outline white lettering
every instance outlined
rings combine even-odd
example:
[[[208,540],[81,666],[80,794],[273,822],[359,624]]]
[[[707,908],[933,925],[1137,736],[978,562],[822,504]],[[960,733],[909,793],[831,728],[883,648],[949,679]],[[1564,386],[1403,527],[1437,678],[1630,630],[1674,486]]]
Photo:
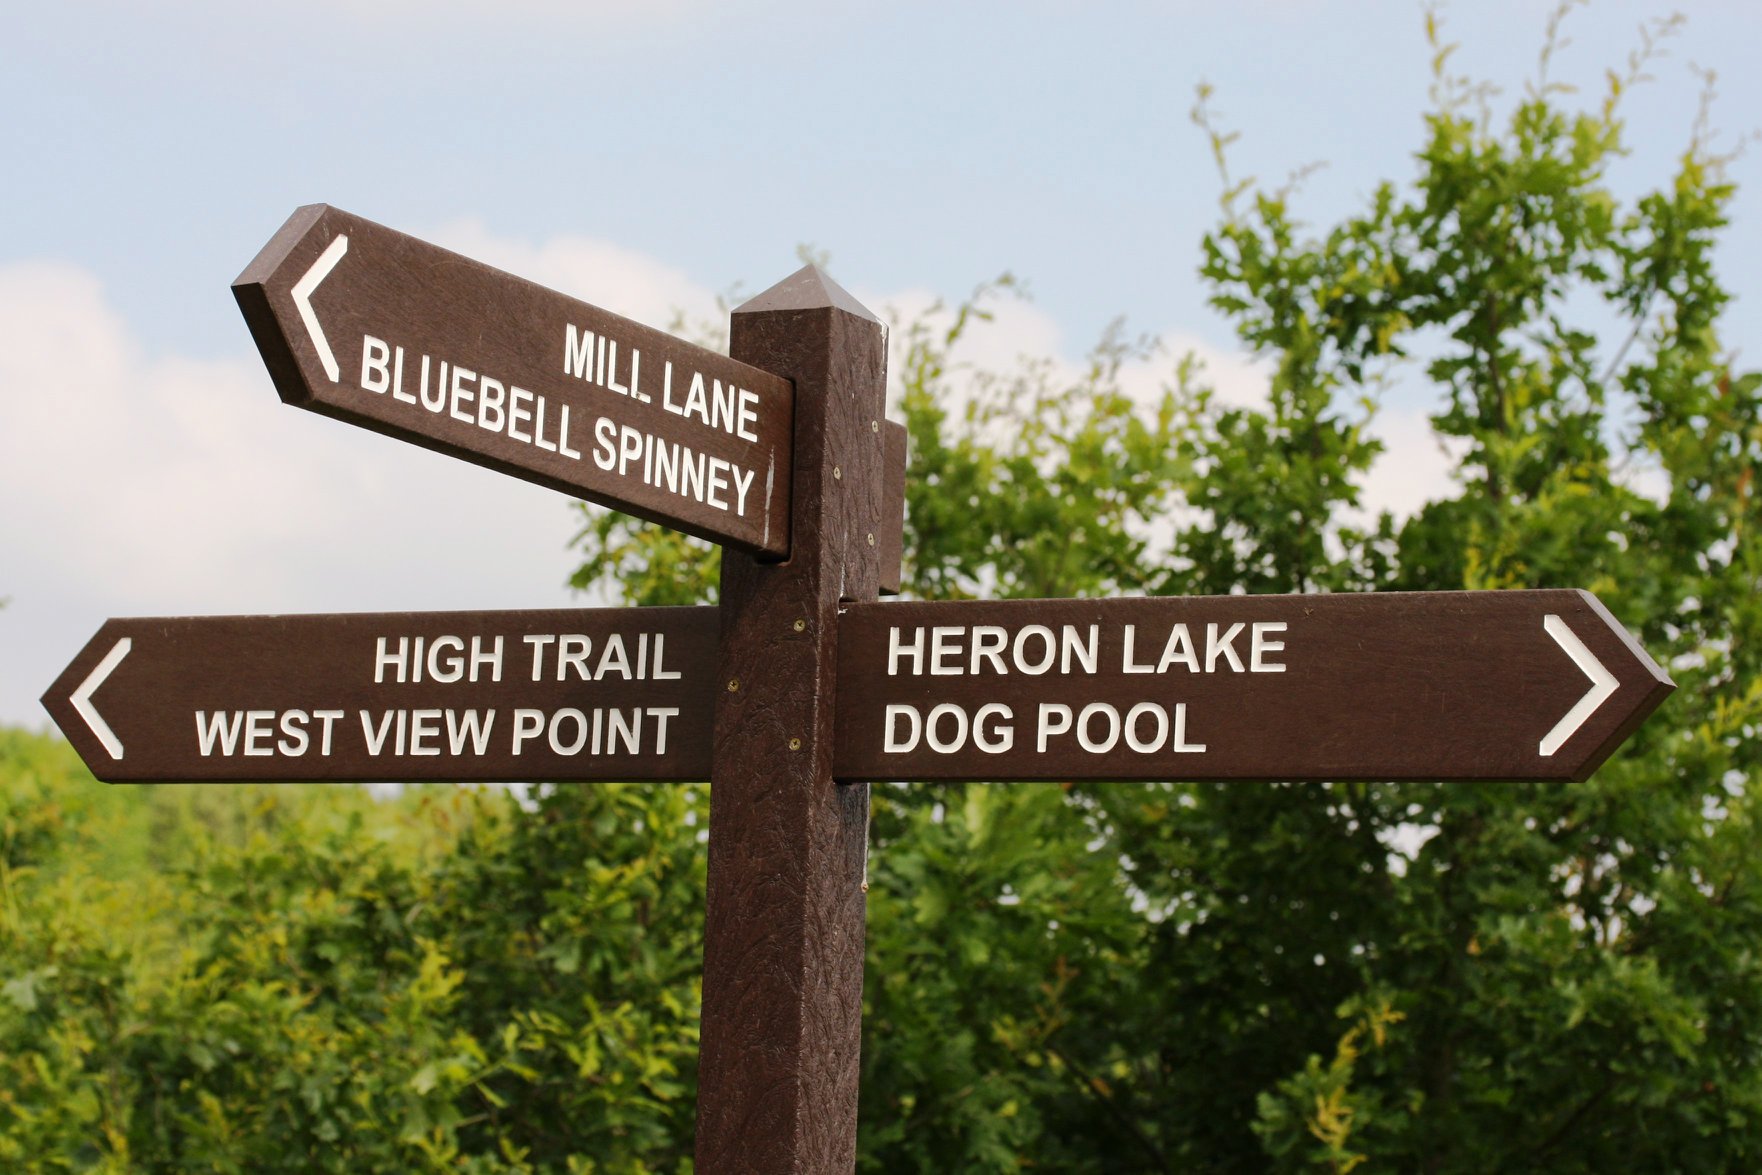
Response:
[[[539,736],[545,725],[545,717],[542,710],[527,708],[516,708],[514,715],[515,726],[513,733],[512,754],[521,755],[523,743]]]
[[[1111,704],[1095,702],[1084,707],[1077,722],[1078,741],[1085,751],[1098,754],[1107,753],[1117,744],[1121,731],[1121,718],[1119,713]],[[1091,719],[1101,717],[1106,720],[1107,732],[1105,738],[1095,739],[1091,732]]]
[[[1057,652],[1057,643],[1052,631],[1046,625],[1028,625],[1016,633],[1012,650],[1013,660],[1018,670],[1029,675],[1041,675],[1051,668]],[[1043,644],[1044,657],[1036,662],[1027,661],[1024,649],[1030,637],[1038,638]]]
[[[385,393],[391,385],[389,362],[391,355],[389,344],[375,337],[364,335],[363,344],[362,370],[359,382],[363,390],[379,394]]]
[[[594,426],[595,445],[593,459],[596,466],[605,471],[611,471],[617,464],[616,422],[609,418],[601,417]]]
[[[1206,660],[1205,671],[1209,673],[1214,672],[1216,663],[1220,655],[1225,656],[1235,672],[1242,672],[1244,667],[1238,655],[1232,646],[1232,642],[1245,626],[1243,622],[1237,622],[1229,627],[1222,637],[1219,636],[1219,625],[1212,623],[1207,625],[1206,644]]]
[[[444,635],[433,639],[428,648],[427,671],[431,680],[441,683],[450,683],[458,681],[464,676],[464,642],[459,636]],[[453,650],[453,656],[443,656],[443,650]]]
[[[440,733],[439,722],[442,712],[438,709],[414,709],[410,713],[409,755],[419,757],[437,757],[442,753],[439,746],[429,746],[424,744],[425,739],[439,738]]]
[[[566,680],[566,669],[572,667],[580,680],[586,681],[594,679],[586,664],[592,645],[592,639],[582,634],[565,634],[557,638],[558,650],[557,681]]]
[[[523,641],[533,647],[532,660],[531,681],[537,681],[542,680],[545,647],[557,639],[554,635],[544,634],[530,634],[523,637]]]
[[[913,643],[908,647],[900,645],[900,629],[896,626],[891,626],[889,639],[888,676],[899,676],[899,662],[902,655],[910,655],[912,659],[911,676],[921,675],[923,671],[924,646],[925,638],[924,630],[920,627],[914,629]]]
[[[654,753],[658,755],[664,755],[666,751],[667,724],[669,719],[678,715],[679,711],[677,707],[649,707],[646,712],[652,717],[657,719],[655,749]]]
[[[273,723],[277,712],[271,710],[251,710],[246,713],[246,721],[244,755],[254,757],[264,757],[273,756],[273,748],[261,742],[274,736]]]
[[[1013,717],[1010,707],[1001,703],[989,703],[980,707],[973,720],[973,736],[975,745],[983,752],[995,754],[1010,750],[1013,745],[1013,726],[996,724],[987,725],[987,718],[1007,720]]]
[[[569,432],[569,421],[570,407],[566,404],[562,406],[558,438],[558,450],[562,456],[568,457],[574,460],[580,460],[582,455],[579,450],[571,448],[568,442]]]
[[[505,420],[504,404],[506,395],[505,386],[499,381],[484,375],[479,382],[477,422],[479,426],[493,433],[500,433],[504,426]]]
[[[364,737],[370,755],[378,756],[384,747],[387,736],[392,728],[393,711],[387,711],[384,718],[376,728],[373,722],[370,712],[362,709],[359,713]]]
[[[429,411],[437,413],[445,409],[446,393],[447,364],[443,361],[439,363],[439,374],[434,384],[435,396],[430,401],[429,390],[430,358],[427,354],[423,355],[419,391],[422,406]]]
[[[546,401],[545,396],[539,395],[536,399],[536,416],[533,435],[533,443],[537,448],[548,451],[555,452],[558,447],[553,443],[549,443],[543,438]]]
[[[1251,636],[1250,663],[1251,672],[1285,672],[1287,668],[1285,664],[1266,661],[1266,654],[1280,652],[1286,648],[1284,642],[1268,640],[1266,634],[1286,631],[1287,625],[1283,622],[1256,622],[1252,625]]]
[[[509,389],[509,399],[507,433],[510,439],[524,443],[530,443],[532,439],[531,435],[518,429],[522,420],[530,421],[532,417],[531,411],[521,406],[522,402],[531,403],[534,399],[533,393],[521,387],[514,386]]]
[[[965,629],[960,626],[934,626],[931,631],[930,675],[960,675],[962,671],[958,663],[951,664],[951,659],[959,658],[962,651],[958,639]]]
[[[740,516],[745,517],[745,504],[749,490],[754,480],[756,471],[750,470],[743,470],[737,466],[731,466],[734,478],[737,497],[735,513]]]
[[[242,712],[215,712],[210,720],[206,711],[196,711],[196,717],[199,751],[205,757],[212,756],[217,741],[223,755],[230,756],[234,754],[243,723]]]
[[[1134,662],[1135,630],[1135,624],[1126,624],[1123,630],[1122,672],[1126,674],[1146,674],[1154,672],[1154,666],[1147,664],[1138,664]]]
[[[664,633],[656,633],[654,640],[654,650],[652,663],[653,669],[651,676],[657,681],[666,680],[679,680],[682,675],[680,671],[674,670],[670,671],[663,668]]]
[[[468,424],[473,422],[473,416],[469,413],[460,411],[461,402],[470,403],[476,394],[466,389],[465,384],[476,380],[477,373],[459,366],[454,366],[451,385],[451,406],[449,414],[452,418]]]
[[[1125,734],[1128,745],[1135,751],[1141,753],[1151,753],[1160,749],[1167,737],[1169,726],[1167,715],[1162,706],[1149,702],[1142,702],[1132,707],[1125,720]],[[1139,720],[1147,714],[1155,720],[1154,735],[1148,739],[1139,738]]]
[[[1050,737],[1069,732],[1071,728],[1073,717],[1071,708],[1067,705],[1058,703],[1043,703],[1039,705],[1037,749],[1041,754],[1046,751]]]
[[[921,734],[921,719],[915,706],[904,704],[887,704],[885,711],[884,736],[884,753],[906,753],[916,748]],[[902,739],[898,733],[898,720],[904,718],[908,723],[908,735]]]
[[[374,682],[379,685],[385,681],[384,672],[389,667],[396,669],[396,682],[402,683],[406,680],[407,672],[408,638],[398,637],[398,648],[396,654],[387,654],[387,638],[379,637],[376,643]]]
[[[560,756],[572,756],[578,753],[587,741],[587,726],[586,717],[580,709],[566,708],[556,712],[551,718],[548,739],[551,750]],[[574,722],[577,728],[577,736],[573,742],[563,743],[559,738],[559,728],[565,719]]]
[[[1187,624],[1179,623],[1172,628],[1157,667],[1157,673],[1165,673],[1173,664],[1184,664],[1189,671],[1195,673],[1199,672],[1198,659]]]
[[[640,753],[639,741],[641,722],[641,710],[632,709],[630,721],[626,722],[621,709],[614,708],[608,711],[607,754],[617,754],[617,741],[622,737],[626,745],[627,753],[634,755]]]
[[[305,725],[309,720],[309,716],[304,710],[291,710],[283,713],[280,722],[280,728],[284,737],[275,744],[280,754],[291,757],[302,757],[310,745],[310,739],[305,729]]]
[[[739,393],[738,423],[735,432],[742,439],[756,443],[758,438],[752,427],[757,422],[757,413],[754,407],[758,400],[757,394],[743,388]]]
[[[1170,749],[1177,753],[1202,753],[1206,751],[1206,744],[1187,744],[1186,739],[1186,703],[1176,704],[1174,723],[1175,731]]]
[[[1070,674],[1073,656],[1082,666],[1084,672],[1095,674],[1097,667],[1097,646],[1099,625],[1090,625],[1086,644],[1079,638],[1076,627],[1068,624],[1061,627],[1060,672]]]
[[[720,457],[711,457],[708,463],[709,478],[707,483],[705,500],[707,504],[724,511],[728,510],[728,503],[719,494],[729,486],[727,474],[731,464]]]
[[[320,754],[324,756],[330,756],[332,747],[332,734],[334,723],[345,715],[342,710],[319,710],[313,712],[313,717],[317,718],[322,724],[320,740]]]
[[[632,672],[627,650],[621,634],[613,633],[607,639],[602,652],[600,660],[595,670],[595,678],[603,680],[609,672],[616,671],[627,681],[632,680]]]
[[[474,635],[471,640],[469,681],[476,683],[479,679],[480,670],[487,664],[493,670],[489,680],[493,682],[500,682],[502,672],[503,636],[497,635],[494,639],[494,645],[487,653],[483,650],[482,637]]]
[[[591,375],[591,359],[595,337],[593,331],[579,330],[573,323],[566,324],[566,331],[564,357],[564,372],[580,379],[588,379]]]
[[[925,720],[926,741],[931,749],[939,753],[951,753],[960,749],[965,743],[968,732],[968,722],[964,710],[954,703],[942,703],[931,709]],[[955,732],[952,738],[944,739],[939,737],[938,730],[939,719],[952,716],[955,720]]]

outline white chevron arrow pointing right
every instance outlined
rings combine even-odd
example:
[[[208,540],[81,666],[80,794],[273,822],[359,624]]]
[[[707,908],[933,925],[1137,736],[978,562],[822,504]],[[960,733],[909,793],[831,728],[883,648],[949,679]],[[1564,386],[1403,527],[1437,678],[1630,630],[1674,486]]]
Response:
[[[1618,680],[1589,650],[1557,614],[1545,614],[1543,627],[1593,683],[1591,689],[1564,715],[1541,741],[1538,752],[1542,756],[1552,756],[1618,688]]]

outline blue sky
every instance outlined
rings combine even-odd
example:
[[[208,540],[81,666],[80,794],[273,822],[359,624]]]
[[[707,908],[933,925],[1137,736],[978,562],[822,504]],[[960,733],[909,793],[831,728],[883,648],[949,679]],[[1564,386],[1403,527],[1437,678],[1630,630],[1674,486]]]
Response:
[[[1003,317],[981,360],[1032,350],[1076,358],[1113,318],[1207,355],[1219,380],[1252,397],[1255,376],[1195,278],[1199,239],[1216,220],[1218,184],[1203,136],[1187,120],[1197,82],[1211,81],[1222,120],[1242,133],[1235,169],[1271,180],[1318,161],[1298,203],[1318,223],[1354,208],[1380,179],[1411,176],[1429,81],[1422,6],[1409,0],[1248,0],[1238,3],[708,3],[701,0],[388,0],[242,4],[217,0],[72,0],[56,5],[7,4],[0,76],[6,182],[0,192],[0,597],[0,722],[43,723],[36,697],[106,615],[565,605],[572,517],[560,496],[278,405],[226,287],[296,205],[323,200],[661,326],[674,306],[702,315],[735,282],[753,292],[793,270],[798,243],[829,251],[835,277],[872,306],[912,310],[1009,269],[1029,282],[1034,302]],[[1690,62],[1719,71],[1715,124],[1732,140],[1762,123],[1762,89],[1749,62],[1762,39],[1762,5],[1702,2],[1627,108],[1634,153],[1613,176],[1624,192],[1659,177],[1686,140],[1698,93]],[[1457,67],[1517,92],[1533,74],[1549,2],[1481,0],[1444,9]],[[1725,337],[1754,366],[1762,330],[1762,194],[1753,151],[1733,168],[1742,190],[1721,262],[1738,294]],[[1573,13],[1555,76],[1597,90],[1662,5],[1605,0]],[[1429,473],[1396,457],[1383,500],[1413,500]]]

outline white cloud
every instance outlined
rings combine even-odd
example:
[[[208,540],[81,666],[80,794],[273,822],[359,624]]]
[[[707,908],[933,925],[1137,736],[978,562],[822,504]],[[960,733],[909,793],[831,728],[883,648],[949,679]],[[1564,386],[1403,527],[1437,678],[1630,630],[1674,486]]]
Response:
[[[473,530],[504,531],[507,512],[547,501],[525,486],[514,500],[485,487],[507,480],[280,406],[256,359],[152,358],[105,301],[97,279],[67,264],[31,263],[0,267],[0,313],[16,341],[0,357],[0,490],[10,504],[0,534],[27,581],[58,577],[154,609],[195,605],[241,609],[297,607],[308,597],[334,598],[338,581],[385,574],[430,583],[451,574],[470,581],[468,541]],[[567,521],[553,518],[545,529],[553,554]],[[391,562],[426,549],[436,552],[420,564],[392,567]]]
[[[1189,354],[1197,362],[1196,383],[1213,389],[1216,402],[1225,406],[1246,408],[1263,407],[1267,404],[1272,365],[1239,350],[1220,348],[1192,332],[1170,330],[1157,337],[1155,357],[1131,362],[1122,369],[1121,380],[1126,389],[1143,403],[1155,403],[1171,374],[1174,364]]]
[[[954,365],[977,372],[1007,372],[1015,370],[1024,359],[1060,354],[1064,344],[1063,330],[1053,318],[1031,302],[1003,290],[983,300],[979,308],[990,320],[971,320],[949,356]],[[920,323],[939,335],[952,328],[959,302],[922,288],[887,293],[857,291],[854,296],[891,327],[889,363],[890,393],[897,396],[911,324]]]
[[[369,611],[566,606],[572,520],[562,495],[281,405],[254,354],[216,360],[153,356],[111,307],[93,274],[64,263],[0,264],[0,316],[9,342],[0,354],[0,597],[11,597],[0,618],[0,721],[38,723],[36,698],[106,616],[297,611]]]
[[[1430,501],[1454,496],[1458,489],[1450,475],[1465,446],[1458,442],[1454,448],[1433,430],[1427,409],[1392,409],[1386,406],[1379,411],[1368,431],[1383,441],[1385,448],[1367,475],[1360,505],[1372,517],[1386,509],[1399,520],[1409,517]]]
[[[1077,382],[1086,370],[1087,352],[1071,354],[1063,329],[1050,315],[1029,301],[1005,294],[983,304],[991,320],[971,323],[951,354],[951,362],[974,372],[1008,373],[1017,370],[1025,360],[1052,360],[1048,377],[1056,382]],[[1265,404],[1271,367],[1239,351],[1220,348],[1192,332],[1170,329],[1152,340],[1149,354],[1124,361],[1118,375],[1120,389],[1146,408],[1156,404],[1173,379],[1177,362],[1189,354],[1198,362],[1197,381],[1214,389],[1219,402],[1237,407]],[[946,301],[922,289],[862,299],[884,319],[897,324],[891,341],[890,370],[893,394],[898,394],[906,324],[923,320],[937,330],[946,330],[954,323],[954,310]]]
[[[709,318],[716,312],[715,294],[692,281],[684,272],[638,252],[598,239],[570,235],[555,237],[538,244],[496,235],[477,220],[458,220],[441,226],[431,237],[437,244],[657,329],[667,330],[677,314],[683,313],[690,325]]]

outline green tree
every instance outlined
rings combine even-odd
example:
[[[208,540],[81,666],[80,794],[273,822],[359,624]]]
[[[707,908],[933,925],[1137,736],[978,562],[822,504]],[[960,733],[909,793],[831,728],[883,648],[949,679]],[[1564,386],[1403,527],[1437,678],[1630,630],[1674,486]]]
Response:
[[[693,824],[707,815],[698,789],[606,786],[539,799],[528,812],[505,792],[418,787],[391,801],[348,787],[109,788],[92,780],[60,740],[0,730],[0,1168],[9,1171],[318,1172],[644,1172],[689,1166],[704,865]]]
[[[1762,376],[1733,371],[1715,328],[1726,300],[1711,259],[1735,191],[1701,119],[1665,181],[1631,199],[1612,188],[1608,169],[1623,153],[1623,115],[1671,22],[1646,30],[1637,53],[1588,106],[1546,79],[1565,9],[1552,25],[1538,77],[1501,115],[1490,91],[1453,74],[1435,19],[1428,20],[1437,85],[1412,181],[1379,185],[1361,211],[1317,232],[1296,220],[1294,191],[1225,181],[1225,218],[1202,244],[1213,303],[1273,372],[1264,406],[1223,405],[1191,365],[1177,365],[1158,404],[1135,403],[1118,378],[1133,349],[1110,337],[1082,372],[1037,362],[1009,374],[965,371],[955,358],[964,332],[982,329],[993,288],[939,320],[903,326],[897,372],[911,442],[906,585],[922,597],[1586,586],[1674,671],[1680,692],[1592,782],[1568,787],[1333,784],[891,788],[876,796],[862,1147],[867,1169],[1265,1169],[1734,1168],[1758,1162],[1762,1000],[1753,801],[1762,714],[1762,550],[1752,478],[1762,455]],[[1432,395],[1457,492],[1405,518],[1364,516],[1359,495],[1382,446],[1368,429],[1387,394]],[[591,569],[615,581],[662,565],[637,527],[606,521]],[[1225,162],[1229,137],[1216,129],[1203,98],[1196,115]]]
[[[1449,63],[1432,22],[1438,96],[1411,188],[1379,187],[1366,210],[1317,237],[1294,223],[1285,194],[1259,192],[1206,240],[1204,273],[1251,348],[1276,360],[1271,413],[1279,449],[1303,451],[1348,429],[1333,404],[1378,370],[1419,368],[1442,397],[1432,425],[1453,443],[1460,494],[1367,537],[1344,531],[1316,557],[1291,560],[1285,536],[1248,531],[1224,559],[1194,558],[1194,571],[1216,591],[1251,585],[1242,569],[1282,565],[1291,579],[1406,590],[1580,585],[1594,590],[1675,674],[1680,692],[1592,782],[1567,788],[1376,787],[1288,789],[1311,852],[1363,845],[1352,888],[1313,875],[1286,890],[1312,927],[1327,920],[1313,968],[1347,1020],[1378,1023],[1374,1058],[1362,1051],[1363,1031],[1258,1095],[1260,1137],[1284,1160],[1468,1170],[1518,1166],[1728,1167],[1754,1165],[1762,1134],[1754,1075],[1762,1033],[1762,985],[1747,947],[1757,931],[1751,785],[1757,778],[1762,557],[1751,478],[1762,456],[1762,376],[1732,371],[1715,329],[1728,296],[1713,273],[1712,251],[1735,191],[1700,119],[1668,182],[1628,202],[1611,190],[1607,170],[1623,150],[1621,108],[1651,62],[1651,36],[1591,110],[1568,109],[1569,94],[1546,81],[1555,33],[1543,51],[1540,77],[1499,121]],[[1390,874],[1381,846],[1404,826],[1434,833],[1402,875]],[[1200,448],[1208,479],[1250,494],[1222,455]],[[1243,829],[1228,855],[1246,861],[1265,851],[1266,836]],[[1248,439],[1237,422],[1218,431],[1232,453]],[[1320,498],[1321,485],[1301,479],[1297,511]]]

